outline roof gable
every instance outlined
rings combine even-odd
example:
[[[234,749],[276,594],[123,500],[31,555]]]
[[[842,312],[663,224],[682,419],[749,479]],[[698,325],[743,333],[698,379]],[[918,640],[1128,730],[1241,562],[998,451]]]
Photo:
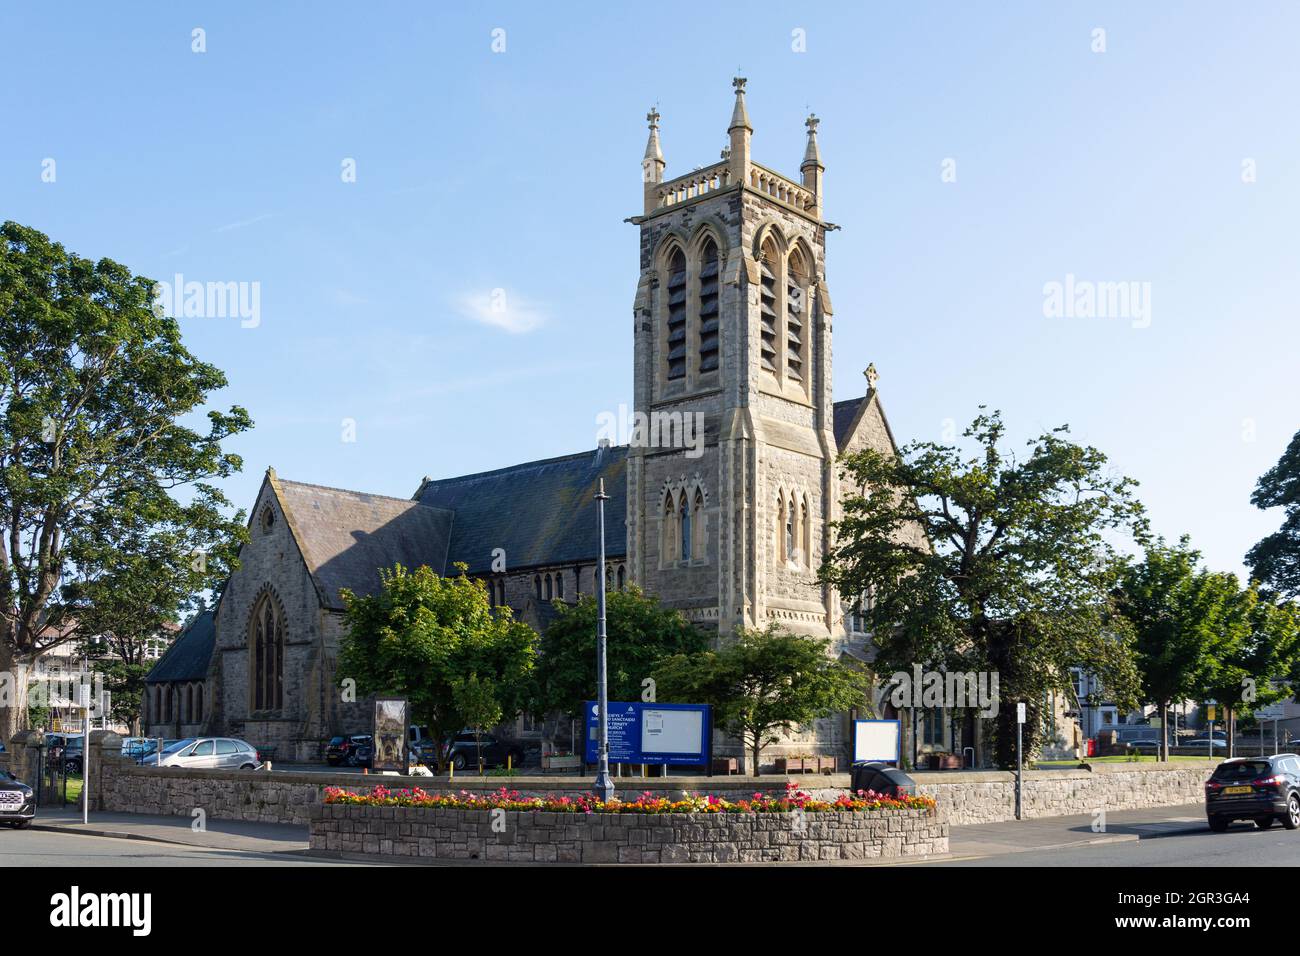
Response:
[[[338,591],[345,587],[360,595],[376,593],[380,588],[380,569],[399,563],[411,569],[425,564],[440,574],[444,572],[453,517],[448,511],[423,505],[415,501],[283,480],[272,475],[269,480],[325,607],[341,610],[344,606]]]

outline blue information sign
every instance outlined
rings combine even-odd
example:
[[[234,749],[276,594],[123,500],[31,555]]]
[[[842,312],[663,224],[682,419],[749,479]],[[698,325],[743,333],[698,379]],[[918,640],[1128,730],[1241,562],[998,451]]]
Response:
[[[710,749],[711,715],[709,705],[640,703],[610,701],[608,720],[609,761],[613,763],[702,765],[708,762]],[[589,700],[585,706],[585,761],[590,764],[598,762],[598,704]]]

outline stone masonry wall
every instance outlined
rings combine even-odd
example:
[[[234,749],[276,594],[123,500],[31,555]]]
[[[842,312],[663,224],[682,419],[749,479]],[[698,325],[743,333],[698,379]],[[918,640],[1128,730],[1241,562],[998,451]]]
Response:
[[[775,861],[824,861],[921,856],[948,852],[949,824],[933,811],[911,810],[877,812],[635,814],[581,814],[528,811],[470,811],[441,809],[331,805],[312,810],[309,841],[313,850],[345,854],[383,855],[468,861],[473,860],[537,863],[749,863]]]
[[[1204,784],[1217,764],[1216,760],[1191,763],[1182,761],[1168,764],[1096,764],[1089,770],[1059,770],[1025,771],[1022,795],[1022,810],[1025,818],[1090,813],[1204,802]],[[952,825],[998,822],[1014,819],[1015,775],[1009,772],[913,773],[920,794],[934,797]]]

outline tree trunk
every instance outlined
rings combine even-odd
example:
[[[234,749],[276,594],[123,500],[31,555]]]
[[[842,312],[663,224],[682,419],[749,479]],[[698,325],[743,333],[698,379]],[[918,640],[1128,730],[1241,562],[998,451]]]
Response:
[[[18,656],[8,641],[0,640],[0,742],[7,743],[18,730],[26,729],[30,674],[30,664]]]
[[[752,738],[751,751],[752,749],[753,776],[757,777],[760,776],[760,766],[759,761],[761,750],[761,740],[760,735],[754,734]]]

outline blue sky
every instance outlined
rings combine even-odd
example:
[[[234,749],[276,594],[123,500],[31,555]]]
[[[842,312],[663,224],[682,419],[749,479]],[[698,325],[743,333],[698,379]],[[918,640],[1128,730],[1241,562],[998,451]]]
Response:
[[[407,497],[420,481],[594,447],[597,415],[631,401],[631,304],[637,276],[637,233],[623,218],[639,213],[646,109],[658,103],[668,177],[714,161],[725,142],[734,72],[747,75],[755,160],[797,176],[807,110],[819,114],[830,235],[827,274],[835,305],[835,397],[861,395],[866,363],[878,365],[882,397],[898,439],[941,439],[984,404],[1002,409],[1017,441],[1062,422],[1139,482],[1157,532],[1190,535],[1215,568],[1240,571],[1243,552],[1281,520],[1249,506],[1250,491],[1300,425],[1300,268],[1299,6],[1282,3],[952,3],[811,5],[662,3],[639,17],[617,4],[81,3],[4,5],[1,11],[0,215],[38,228],[86,257],[108,256],[154,278],[260,283],[260,324],[245,329],[237,318],[181,319],[190,349],[226,370],[231,386],[216,401],[247,406],[257,427],[233,444],[247,464],[227,492],[247,508],[268,464],[284,477]],[[1070,275],[1081,281],[1150,283],[1150,320],[1044,316],[1044,285]],[[482,320],[491,289],[506,290],[508,328]],[[207,52],[192,52],[194,29],[203,29]],[[343,441],[343,419],[355,421],[355,442]],[[340,175],[346,159],[355,160],[356,182]]]

